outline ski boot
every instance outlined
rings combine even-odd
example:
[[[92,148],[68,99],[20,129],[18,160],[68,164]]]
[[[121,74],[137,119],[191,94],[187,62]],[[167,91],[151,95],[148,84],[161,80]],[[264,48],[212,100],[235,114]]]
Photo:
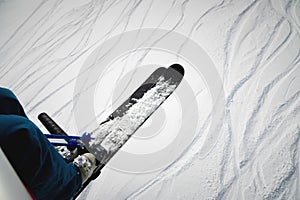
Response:
[[[73,162],[74,164],[79,170],[81,174],[82,180],[82,184],[84,184],[88,178],[90,178],[97,166],[96,161],[96,159],[94,155],[90,153],[86,153],[84,154],[79,156],[75,158]]]

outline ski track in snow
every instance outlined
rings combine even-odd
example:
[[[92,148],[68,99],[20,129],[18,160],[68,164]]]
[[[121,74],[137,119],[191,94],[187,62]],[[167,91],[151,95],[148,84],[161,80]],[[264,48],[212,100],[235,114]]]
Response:
[[[102,175],[78,199],[300,199],[299,159],[300,111],[300,1],[260,0],[247,1],[229,0],[198,1],[194,0],[168,0],[164,1],[152,0],[109,0],[105,1],[95,0],[84,1],[58,0],[50,1],[44,0],[22,3],[12,0],[0,2],[0,52],[0,86],[8,87],[16,93],[23,104],[30,118],[38,124],[36,117],[38,113],[45,111],[70,133],[79,134],[96,119],[89,119],[82,130],[77,130],[74,114],[79,97],[84,95],[97,84],[97,80],[91,82],[87,80],[80,86],[82,92],[74,91],[76,81],[98,67],[99,63],[116,49],[121,39],[116,41],[110,49],[103,49],[82,73],[78,74],[87,57],[99,46],[113,36],[132,30],[147,28],[166,29],[167,33],[154,40],[152,46],[162,41],[175,31],[182,34],[198,43],[207,53],[214,63],[222,79],[225,96],[224,115],[220,116],[215,127],[210,127],[214,112],[206,112],[194,137],[173,162],[156,172],[138,175],[105,169]],[[121,67],[115,79],[121,79],[132,58],[126,57],[126,66]],[[140,57],[139,62],[129,68],[135,70],[151,52],[149,48]],[[97,114],[96,118],[112,109],[109,101]],[[177,51],[179,55],[188,43],[186,39]],[[194,101],[203,97],[201,91],[199,96],[195,95]],[[133,73],[127,85],[135,78]],[[158,59],[152,61],[156,64],[160,64]],[[113,69],[108,68],[106,73],[110,73]],[[197,105],[201,108],[207,105]],[[213,128],[214,133],[208,131]],[[137,45],[143,47],[143,43]]]

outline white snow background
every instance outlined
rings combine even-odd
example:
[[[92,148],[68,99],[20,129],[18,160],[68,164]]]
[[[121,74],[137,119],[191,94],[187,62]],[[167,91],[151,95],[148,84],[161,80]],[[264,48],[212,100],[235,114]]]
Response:
[[[46,112],[70,134],[80,135],[85,131],[91,131],[131,94],[137,86],[143,82],[151,72],[160,66],[168,66],[174,63],[182,63],[186,72],[182,83],[171,96],[115,156],[98,177],[78,199],[300,199],[299,161],[300,113],[300,0],[253,0],[249,1],[229,0],[91,0],[2,0],[0,6],[0,86],[10,88],[18,96],[29,116],[42,130],[46,132],[36,117],[39,113]]]

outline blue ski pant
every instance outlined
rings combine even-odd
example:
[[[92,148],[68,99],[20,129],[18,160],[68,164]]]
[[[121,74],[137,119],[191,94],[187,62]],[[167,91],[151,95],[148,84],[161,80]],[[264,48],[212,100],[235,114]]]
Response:
[[[22,107],[17,98],[10,90],[0,87],[0,146],[22,181],[25,185],[34,195],[38,199],[61,199],[59,200],[69,199],[73,196],[82,184],[81,176],[79,170],[71,163],[66,163],[62,157],[34,123],[28,119]]]

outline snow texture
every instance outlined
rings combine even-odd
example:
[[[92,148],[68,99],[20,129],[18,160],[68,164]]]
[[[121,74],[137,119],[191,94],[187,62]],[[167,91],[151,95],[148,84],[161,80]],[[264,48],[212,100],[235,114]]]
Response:
[[[122,117],[117,117],[102,124],[87,137],[93,139],[87,140],[83,140],[85,145],[87,149],[95,155],[100,162],[104,164],[108,162],[111,157],[124,145],[131,136],[146,120],[164,101],[171,93],[175,90],[176,86],[171,84],[171,79],[165,80],[163,76],[159,76],[157,83],[149,90],[139,99],[131,99],[136,102],[132,105],[128,105],[129,109],[126,111]]]
[[[29,117],[46,132],[37,119],[38,113],[47,112],[67,133],[80,135],[93,130],[144,81],[147,73],[158,67],[178,63],[185,67],[185,78],[175,91],[144,125],[126,143],[107,164],[99,176],[78,199],[104,199],[108,200],[123,199],[145,200],[185,199],[224,200],[241,199],[246,200],[300,199],[300,180],[299,176],[300,140],[300,0],[294,0],[105,0],[8,0],[0,2],[0,86],[12,89],[24,106]],[[217,83],[222,83],[223,98],[218,98]],[[133,36],[128,37],[128,31],[134,31]],[[156,35],[162,28],[164,34]],[[224,101],[220,105],[215,99]]]

